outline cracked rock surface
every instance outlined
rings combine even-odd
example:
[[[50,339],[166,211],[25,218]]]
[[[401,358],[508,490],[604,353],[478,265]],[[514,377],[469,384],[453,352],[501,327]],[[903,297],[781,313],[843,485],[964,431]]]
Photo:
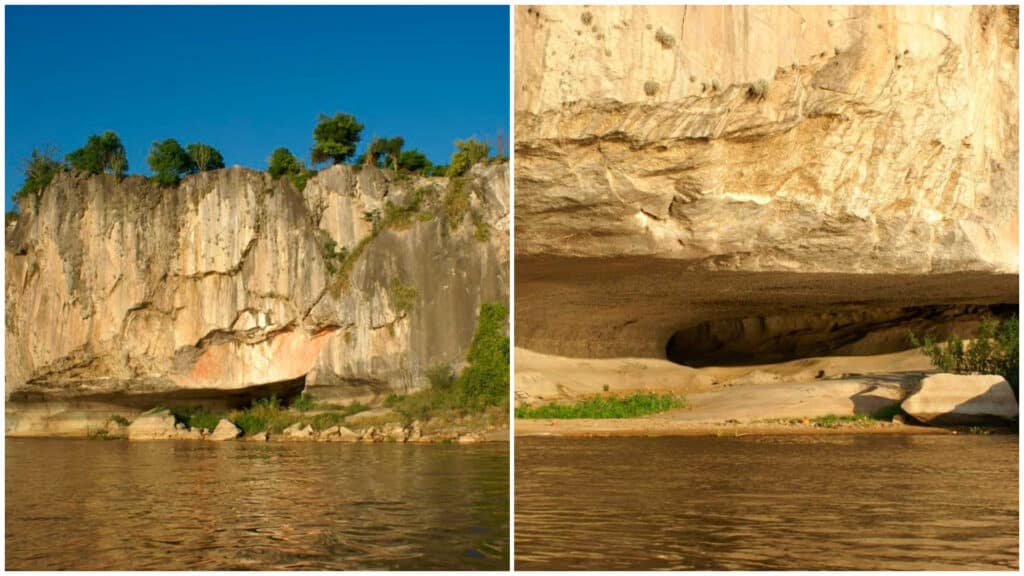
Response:
[[[285,179],[274,181],[265,173],[237,167],[188,176],[178,187],[160,188],[137,176],[124,179],[70,172],[58,174],[41,196],[24,201],[18,223],[6,233],[6,394],[8,401],[132,403],[132,398],[210,397],[298,381],[320,399],[372,401],[389,392],[413,390],[425,384],[424,370],[435,363],[461,363],[473,336],[479,304],[508,298],[508,164],[476,166],[466,180],[470,206],[459,222],[450,222],[440,204],[448,182],[444,178],[396,177],[392,172],[338,165],[319,172],[300,193]],[[365,213],[404,205],[414,190],[430,189],[427,203],[402,226],[386,227],[374,236]],[[373,235],[341,279],[326,243],[350,250]],[[491,231],[485,240],[473,232],[482,225]]]
[[[650,256],[686,261],[693,270],[859,273],[1018,272],[1018,15],[1016,7],[758,6],[666,6],[648,7],[520,6],[516,18],[516,255],[588,257]]]

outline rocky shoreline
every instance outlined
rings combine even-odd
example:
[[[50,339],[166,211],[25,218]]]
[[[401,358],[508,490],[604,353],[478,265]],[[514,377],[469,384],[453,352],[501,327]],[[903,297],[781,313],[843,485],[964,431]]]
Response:
[[[247,435],[230,420],[222,418],[213,429],[195,427],[191,428],[177,420],[167,408],[146,412],[129,423],[123,418],[111,417],[103,427],[90,433],[87,438],[105,440],[149,441],[164,440],[266,442],[326,442],[367,443],[380,442],[428,444],[435,443],[470,444],[485,442],[508,442],[510,436],[508,426],[475,426],[457,422],[439,423],[432,421],[403,424],[399,422],[383,422],[370,425],[335,425],[319,430],[307,423],[297,422],[278,432],[270,430]],[[50,435],[7,434],[11,438],[33,437],[46,438],[65,438],[70,436]]]

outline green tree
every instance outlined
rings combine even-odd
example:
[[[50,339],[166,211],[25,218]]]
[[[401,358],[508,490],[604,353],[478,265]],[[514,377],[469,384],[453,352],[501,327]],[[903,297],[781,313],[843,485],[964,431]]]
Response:
[[[225,167],[223,157],[219,151],[213,147],[202,143],[194,143],[188,145],[187,152],[192,161],[189,172],[193,173],[223,168]]]
[[[287,148],[282,147],[274,150],[268,162],[268,171],[272,178],[277,179],[285,175],[298,175],[304,172],[304,167],[299,159],[294,156]]]
[[[31,156],[25,163],[24,171],[25,180],[22,186],[13,196],[17,199],[24,198],[31,194],[40,192],[46,188],[52,180],[54,176],[63,166],[55,157],[54,153],[50,151],[33,149]]]
[[[399,159],[405,139],[399,136],[387,139],[384,139],[381,148],[392,169],[397,170],[398,168]]]
[[[154,175],[152,179],[162,185],[172,185],[178,183],[182,175],[189,172],[193,164],[192,159],[183,147],[175,139],[168,139],[161,142],[154,142],[151,147],[147,162]]]
[[[314,130],[314,143],[311,154],[313,163],[318,164],[329,160],[335,163],[341,163],[352,157],[359,141],[363,125],[356,120],[353,115],[339,113],[332,117],[321,114],[317,125]]]
[[[111,131],[107,131],[100,135],[93,135],[89,137],[85,146],[68,154],[65,158],[73,168],[95,174],[109,173],[119,177],[123,176],[128,170],[128,165],[126,153],[118,135]]]
[[[405,150],[400,153],[398,160],[398,168],[412,172],[422,172],[428,169],[432,165],[424,153],[414,150]]]
[[[464,175],[470,168],[478,162],[488,157],[490,148],[488,144],[475,138],[471,138],[466,140],[456,140],[456,146],[457,150],[452,154],[447,175],[451,177]]]

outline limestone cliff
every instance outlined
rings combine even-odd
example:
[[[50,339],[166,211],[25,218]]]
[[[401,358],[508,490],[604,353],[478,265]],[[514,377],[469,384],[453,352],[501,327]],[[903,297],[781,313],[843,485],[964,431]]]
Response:
[[[40,196],[26,200],[16,226],[8,229],[6,249],[6,393],[9,407],[36,401],[59,407],[96,402],[140,407],[184,398],[245,401],[248,395],[305,388],[321,399],[369,401],[389,392],[413,390],[425,384],[424,369],[438,362],[461,363],[473,335],[480,303],[508,300],[508,164],[476,166],[462,185],[450,188],[445,178],[400,177],[374,168],[329,167],[311,179],[301,193],[286,179],[274,181],[265,173],[237,167],[189,176],[177,187],[161,188],[139,177],[86,176],[80,173],[60,173]]]
[[[653,256],[684,261],[693,269],[854,273],[1018,272],[1018,7],[755,6],[623,7],[517,7],[516,18],[516,255],[606,256]]]

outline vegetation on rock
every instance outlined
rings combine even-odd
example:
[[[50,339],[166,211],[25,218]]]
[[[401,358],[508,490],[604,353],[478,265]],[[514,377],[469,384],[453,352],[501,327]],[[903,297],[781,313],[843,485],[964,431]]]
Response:
[[[467,173],[472,166],[488,157],[490,148],[488,144],[474,138],[456,141],[456,151],[452,154],[449,167],[447,173],[448,177],[455,177],[462,176]]]
[[[336,163],[342,163],[354,155],[363,127],[351,114],[338,113],[331,117],[321,114],[317,125],[314,130],[314,143],[311,153],[313,164],[329,161]]]
[[[225,167],[223,156],[217,149],[209,145],[202,143],[194,143],[187,146],[187,153],[191,160],[190,173],[200,172],[209,170],[220,169]]]
[[[487,303],[481,306],[476,332],[466,359],[468,364],[458,378],[450,365],[442,364],[430,368],[426,373],[429,385],[422,390],[406,395],[392,395],[387,398],[386,405],[402,415],[406,421],[425,421],[438,417],[455,416],[482,412],[493,406],[507,405],[510,386],[509,373],[509,338],[505,327],[508,316],[507,307],[498,303]]]
[[[192,171],[193,161],[188,152],[174,139],[168,139],[161,142],[154,142],[151,147],[147,162],[153,173],[152,179],[158,183],[167,186],[177,184],[183,175]]]
[[[920,341],[914,333],[910,335],[911,343],[929,357],[935,367],[944,372],[959,374],[992,374],[1004,376],[1018,398],[1019,368],[1019,326],[1018,319],[1015,315],[1005,321],[989,317],[981,322],[977,336],[968,343],[954,334],[949,337],[943,346],[926,336]]]
[[[123,176],[128,171],[128,163],[126,153],[118,135],[111,131],[107,131],[100,135],[93,135],[89,137],[85,146],[68,154],[65,159],[73,168],[95,174],[111,174],[117,177]]]
[[[19,199],[24,198],[31,194],[37,194],[47,187],[57,172],[63,169],[63,164],[55,158],[52,152],[33,149],[30,158],[26,161],[24,170],[25,180],[21,188],[15,193],[14,198]]]

